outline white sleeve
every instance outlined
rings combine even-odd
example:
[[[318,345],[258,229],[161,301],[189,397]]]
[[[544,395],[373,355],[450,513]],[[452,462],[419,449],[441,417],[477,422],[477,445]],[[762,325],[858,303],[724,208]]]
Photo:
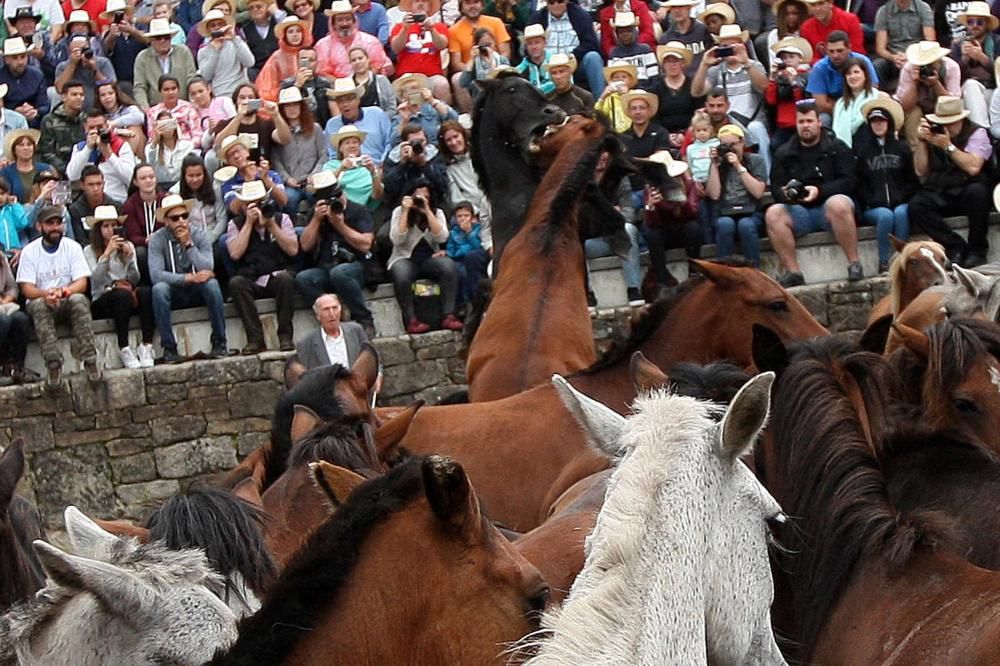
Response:
[[[22,252],[18,266],[16,281],[20,283],[27,283],[37,285],[37,268],[33,251],[33,246],[29,244]]]
[[[91,277],[91,271],[84,254],[82,247],[79,243],[73,242],[70,255],[71,263],[71,280],[75,281],[83,277]]]

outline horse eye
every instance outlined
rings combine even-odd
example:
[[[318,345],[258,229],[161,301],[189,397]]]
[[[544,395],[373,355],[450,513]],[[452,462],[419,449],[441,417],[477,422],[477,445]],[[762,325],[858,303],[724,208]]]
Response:
[[[789,309],[787,302],[783,300],[778,300],[770,303],[766,306],[768,309],[777,312],[787,312]]]
[[[959,412],[966,415],[976,415],[980,413],[978,406],[972,401],[962,398],[955,398],[952,402],[954,408]]]
[[[529,613],[534,613],[541,614],[544,610],[548,602],[550,595],[550,589],[548,585],[546,585],[528,599]]]

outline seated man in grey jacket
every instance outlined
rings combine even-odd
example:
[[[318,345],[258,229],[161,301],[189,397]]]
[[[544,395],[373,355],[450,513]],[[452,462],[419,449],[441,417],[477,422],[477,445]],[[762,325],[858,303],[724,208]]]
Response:
[[[214,262],[211,242],[202,230],[189,225],[191,201],[182,199],[178,194],[165,196],[156,212],[157,219],[166,225],[149,236],[148,249],[150,277],[153,283],[153,302],[154,314],[163,349],[163,360],[168,363],[180,360],[171,322],[171,311],[174,307],[207,306],[212,327],[210,356],[215,357],[227,356],[226,331],[221,290],[214,276]]]
[[[368,343],[368,338],[360,324],[353,322],[344,322],[340,320],[342,308],[338,296],[333,293],[320,295],[313,304],[313,310],[319,325],[319,329],[311,333],[296,343],[296,352],[299,359],[308,369],[339,363],[346,368],[350,368],[356,359],[364,343]]]

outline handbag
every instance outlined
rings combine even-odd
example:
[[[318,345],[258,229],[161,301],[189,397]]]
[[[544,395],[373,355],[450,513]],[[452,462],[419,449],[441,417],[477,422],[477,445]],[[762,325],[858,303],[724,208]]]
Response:
[[[129,292],[133,308],[139,308],[139,303],[138,294],[134,285],[129,280],[122,279],[116,280],[112,283],[112,289],[121,289]]]

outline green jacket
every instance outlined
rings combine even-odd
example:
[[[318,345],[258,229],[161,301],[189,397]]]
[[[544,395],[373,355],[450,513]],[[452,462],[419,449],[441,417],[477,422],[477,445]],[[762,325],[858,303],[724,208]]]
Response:
[[[85,114],[81,113],[74,116],[67,115],[62,102],[41,120],[41,136],[38,148],[40,162],[45,162],[57,169],[60,174],[64,174],[66,166],[71,156],[74,146],[85,138],[84,126]]]
[[[139,53],[134,63],[133,74],[133,96],[140,108],[145,109],[160,103],[162,100],[158,90],[158,81],[163,72],[156,55],[152,47],[148,47]],[[170,74],[178,79],[180,87],[180,98],[187,101],[187,85],[197,72],[197,68],[191,52],[186,45],[174,45],[170,54]]]

